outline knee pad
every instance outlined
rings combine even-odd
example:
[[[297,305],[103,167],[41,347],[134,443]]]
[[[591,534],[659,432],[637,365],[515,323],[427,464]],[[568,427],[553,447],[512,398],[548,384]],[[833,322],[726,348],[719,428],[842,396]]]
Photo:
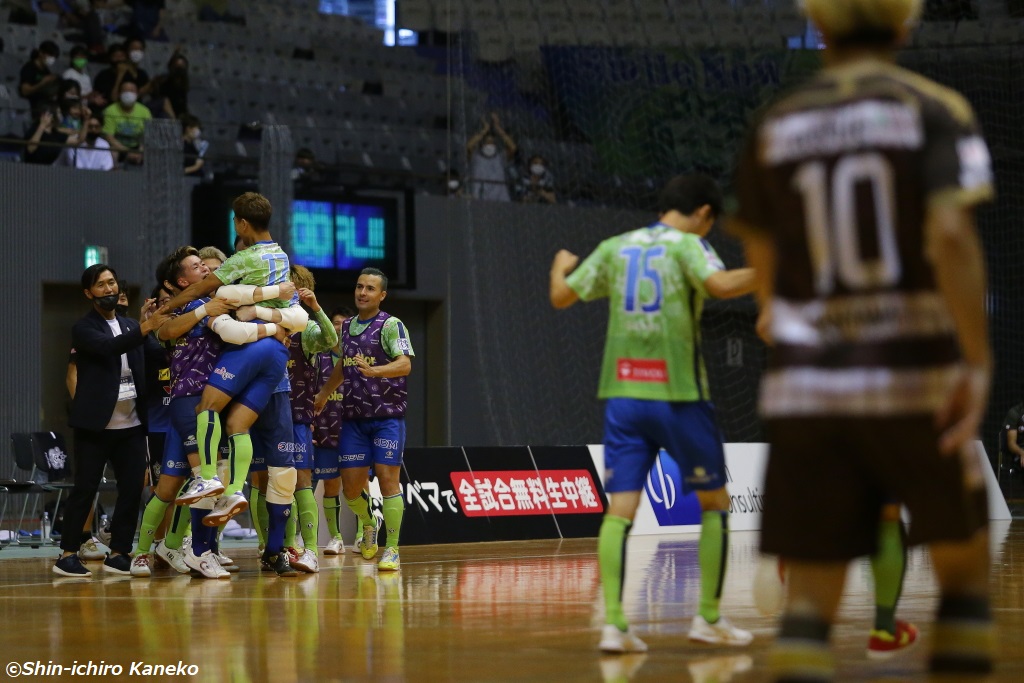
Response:
[[[268,477],[267,490],[265,496],[268,503],[277,504],[291,504],[294,494],[297,476],[296,470],[291,467],[272,467],[268,468]]]
[[[231,300],[238,300],[239,305],[251,305],[255,302],[253,298],[256,287],[252,285],[223,285],[216,290],[214,296],[218,298],[223,298]]]

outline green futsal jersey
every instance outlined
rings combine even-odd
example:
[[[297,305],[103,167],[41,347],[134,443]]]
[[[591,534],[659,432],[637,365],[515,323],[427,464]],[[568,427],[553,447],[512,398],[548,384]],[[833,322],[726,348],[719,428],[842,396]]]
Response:
[[[258,242],[252,246],[236,253],[225,261],[214,273],[223,284],[235,284],[261,286],[278,285],[288,280],[290,272],[289,256],[274,242]],[[277,299],[269,299],[256,304],[268,307],[285,308],[297,301],[297,294],[292,301]]]
[[[712,247],[700,237],[679,231],[658,222],[649,227],[631,231],[604,241],[567,279],[568,284],[584,302],[608,296],[610,313],[599,390],[599,398],[630,398],[666,401],[710,400],[700,347],[700,319],[706,292],[704,282],[713,274],[725,267]]]

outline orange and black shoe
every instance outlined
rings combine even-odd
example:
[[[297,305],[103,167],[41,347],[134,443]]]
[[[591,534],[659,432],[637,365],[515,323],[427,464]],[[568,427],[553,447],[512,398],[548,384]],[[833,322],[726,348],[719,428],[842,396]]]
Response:
[[[887,630],[874,629],[871,631],[867,650],[867,654],[870,659],[887,659],[910,648],[917,642],[918,634],[918,628],[907,621],[895,620],[896,627],[894,633]]]

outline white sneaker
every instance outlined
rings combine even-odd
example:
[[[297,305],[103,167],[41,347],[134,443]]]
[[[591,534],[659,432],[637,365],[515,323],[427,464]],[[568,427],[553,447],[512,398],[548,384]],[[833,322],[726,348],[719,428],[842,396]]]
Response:
[[[693,619],[688,636],[689,640],[713,644],[719,644],[737,646],[744,646],[752,643],[753,637],[751,632],[733,626],[724,616],[720,616],[717,622],[710,624],[701,615],[696,615]]]
[[[217,558],[222,567],[227,566],[234,565],[235,563],[233,559],[223,554],[224,553],[216,552]]]
[[[107,551],[101,548],[98,540],[94,537],[83,543],[79,551],[79,557],[83,560],[101,560],[106,559]]]
[[[225,486],[216,476],[208,480],[201,477],[195,477],[189,486],[176,497],[175,505],[190,505],[204,498],[209,497],[217,496],[223,493]]]
[[[133,558],[130,570],[131,577],[151,577],[150,558],[149,553],[140,553]]]
[[[238,514],[247,510],[249,506],[248,502],[240,492],[218,498],[212,511],[203,518],[202,522],[204,526],[213,527],[217,527],[225,523]]]
[[[647,645],[628,629],[624,632],[613,624],[605,624],[603,627],[601,640],[599,644],[599,648],[602,652],[611,653],[641,653],[647,651]]]
[[[341,555],[345,553],[345,545],[343,539],[340,537],[336,537],[331,539],[324,549],[324,555]]]
[[[189,568],[197,571],[205,577],[214,579],[230,577],[230,573],[222,568],[212,550],[208,550],[199,556],[195,555],[190,547],[184,554],[184,562]]]
[[[308,573],[319,573],[318,556],[309,549],[303,549],[301,553],[293,560],[290,559],[290,564],[295,568]]]
[[[172,549],[166,546],[162,539],[154,547],[154,553],[168,564],[172,569],[181,574],[189,574],[189,567],[185,564],[183,556],[183,550]]]

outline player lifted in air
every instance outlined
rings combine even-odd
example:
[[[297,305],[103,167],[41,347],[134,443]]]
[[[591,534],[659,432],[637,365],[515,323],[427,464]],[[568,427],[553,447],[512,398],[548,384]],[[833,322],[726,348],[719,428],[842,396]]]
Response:
[[[994,196],[990,156],[969,104],[959,94],[895,65],[895,52],[919,17],[922,0],[805,0],[805,9],[826,40],[825,67],[816,77],[766,109],[753,129],[738,168],[736,184],[739,206],[734,224],[757,275],[763,328],[775,342],[762,383],[760,407],[770,445],[761,542],[763,551],[782,556],[789,567],[788,600],[771,661],[775,681],[824,682],[835,677],[829,642],[850,559],[877,551],[880,508],[889,500],[902,501],[911,514],[910,543],[928,543],[941,594],[929,665],[931,674],[955,680],[986,676],[992,670],[992,632],[989,605],[986,495],[973,444],[989,391],[992,364],[987,331],[984,264],[972,207]]]
[[[718,611],[728,552],[728,514],[724,454],[701,354],[700,318],[705,297],[730,298],[752,293],[754,280],[751,269],[727,270],[705,238],[722,209],[722,194],[713,180],[703,176],[681,176],[672,179],[661,192],[658,222],[606,240],[576,268],[580,258],[564,249],[555,256],[550,275],[550,298],[555,308],[567,308],[579,300],[609,299],[609,321],[598,397],[607,399],[604,440],[609,507],[599,534],[599,559],[607,618],[599,648],[610,653],[646,651],[646,645],[629,630],[622,603],[625,568],[625,543],[650,469],[661,447],[679,464],[686,488],[696,491],[703,512],[699,554],[701,590],[699,613],[694,617],[688,637],[695,641],[744,646],[752,640],[751,634],[730,624]]]
[[[201,476],[177,500],[183,504],[222,493],[213,510],[204,520],[204,524],[216,527],[249,507],[241,492],[253,455],[253,446],[249,431],[284,377],[288,353],[286,348],[274,339],[264,338],[239,346],[226,348],[222,353],[197,406],[197,438],[199,443]],[[174,297],[168,306],[175,307],[216,291],[219,297],[252,303],[253,290],[248,287],[223,286],[233,284],[258,286],[266,298],[260,305],[287,308],[288,321],[283,324],[287,329],[304,328],[309,318],[297,303],[293,284],[288,281],[289,258],[272,239],[269,230],[271,207],[269,201],[259,193],[249,192],[236,198],[233,203],[235,230],[248,248],[231,257],[216,271]],[[289,463],[268,463],[268,504],[290,507],[295,481],[295,470],[290,466],[290,453],[279,454]],[[230,451],[230,481],[225,485],[218,480],[216,469],[216,454],[221,435],[220,412],[227,408],[226,422]],[[272,298],[285,293],[287,301]],[[216,329],[217,320],[210,324]]]

